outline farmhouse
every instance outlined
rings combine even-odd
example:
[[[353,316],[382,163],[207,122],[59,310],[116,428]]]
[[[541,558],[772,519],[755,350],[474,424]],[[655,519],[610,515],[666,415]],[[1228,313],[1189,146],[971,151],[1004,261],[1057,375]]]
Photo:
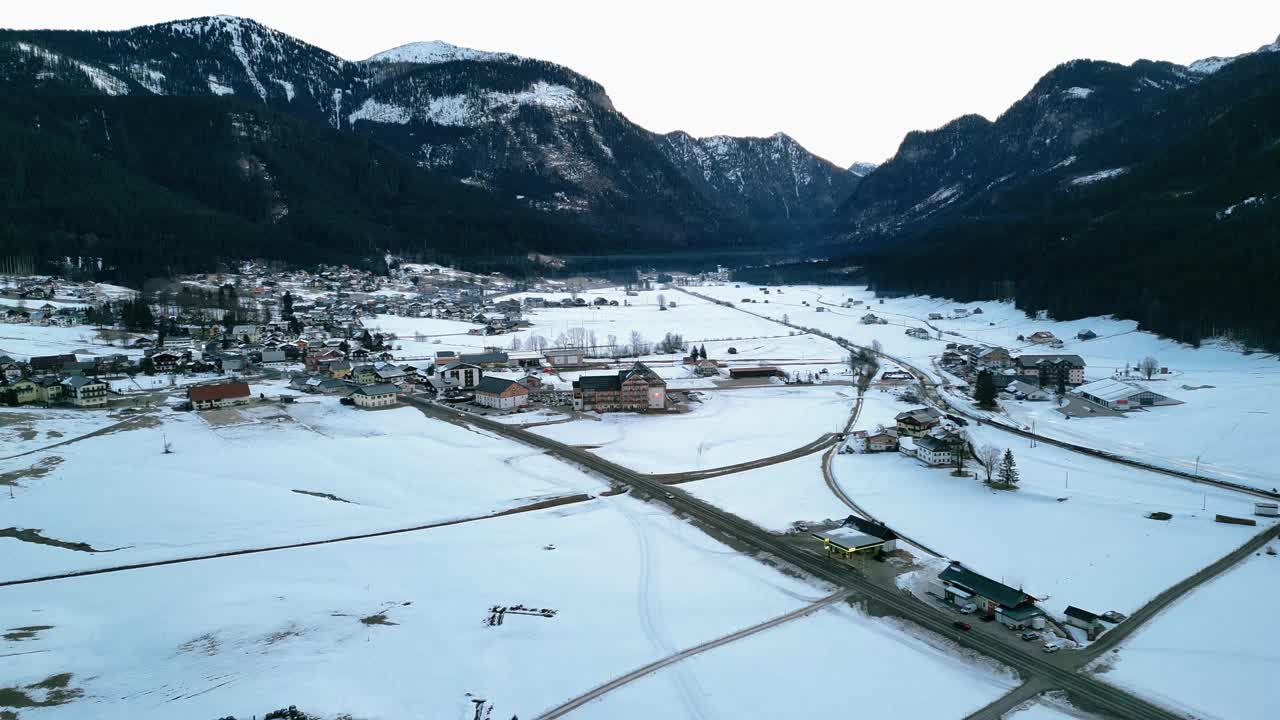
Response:
[[[1049,392],[1038,386],[1032,385],[1020,380],[1014,380],[1007,385],[1004,389],[1005,392],[1020,400],[1041,401],[1049,400],[1051,396]]]
[[[927,465],[934,466],[941,466],[948,465],[953,462],[955,457],[951,443],[944,439],[937,438],[929,435],[915,438],[916,457]]]
[[[396,404],[396,398],[397,388],[393,385],[386,383],[358,386],[349,397],[356,406],[367,408],[386,407]]]
[[[200,410],[246,404],[252,399],[248,383],[238,382],[211,385],[195,386],[188,389],[188,397],[193,409]]]
[[[1028,341],[1034,344],[1050,344],[1057,340],[1056,336],[1052,332],[1046,331],[1038,331],[1027,337]]]
[[[1181,404],[1182,402],[1154,392],[1139,384],[1111,379],[1105,379],[1083,385],[1072,392],[1083,399],[1111,410],[1131,410],[1145,407]]]
[[[944,601],[961,607],[972,604],[981,616],[993,617],[1011,629],[1022,629],[1028,627],[1042,628],[1044,624],[1044,612],[1034,605],[1035,599],[1021,590],[1012,588],[970,570],[958,562],[953,562],[934,580],[930,581],[928,592]]]
[[[881,523],[870,521],[850,515],[840,527],[826,531],[811,533],[814,538],[821,540],[824,548],[829,556],[846,560],[856,557],[859,553],[874,554],[880,552],[893,552],[896,548],[897,535]]]
[[[573,382],[573,400],[575,409],[582,411],[610,412],[615,411],[639,411],[663,409],[666,403],[666,384],[664,380],[638,360],[631,368],[608,375],[586,375]]]
[[[73,375],[62,381],[65,396],[77,407],[101,407],[107,405],[107,395],[108,387],[107,383],[80,375]]]
[[[937,410],[930,408],[921,408],[900,413],[895,418],[899,436],[922,437],[931,429],[939,424],[942,415]]]
[[[482,379],[475,391],[475,403],[497,409],[511,409],[528,405],[530,392],[529,388],[519,382],[491,376]]]

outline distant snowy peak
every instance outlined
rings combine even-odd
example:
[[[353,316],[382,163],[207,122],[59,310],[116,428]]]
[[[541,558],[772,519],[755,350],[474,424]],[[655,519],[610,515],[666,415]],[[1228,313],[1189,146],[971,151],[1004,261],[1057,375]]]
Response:
[[[866,176],[875,170],[879,165],[877,163],[858,161],[850,165],[847,169],[850,173],[860,178]]]
[[[363,61],[367,63],[387,62],[394,63],[432,64],[456,61],[488,61],[493,62],[519,60],[519,56],[507,53],[485,51],[456,46],[443,41],[416,42],[403,45],[376,54]]]
[[[1217,56],[1206,58],[1192,62],[1187,67],[1191,72],[1203,75],[1212,74],[1229,64],[1241,58],[1257,54],[1273,52],[1280,52],[1280,36],[1276,41],[1260,47],[1256,51],[1230,57]]]

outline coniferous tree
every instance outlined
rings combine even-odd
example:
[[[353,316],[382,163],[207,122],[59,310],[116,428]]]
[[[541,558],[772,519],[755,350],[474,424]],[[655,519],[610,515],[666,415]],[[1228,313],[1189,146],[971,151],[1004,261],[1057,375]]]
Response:
[[[1001,484],[1007,487],[1016,487],[1020,479],[1018,470],[1011,450],[1006,449],[999,468],[998,475]]]
[[[979,373],[976,379],[975,384],[974,396],[979,408],[987,410],[992,410],[996,408],[996,404],[997,390],[992,376],[990,372],[984,370]]]

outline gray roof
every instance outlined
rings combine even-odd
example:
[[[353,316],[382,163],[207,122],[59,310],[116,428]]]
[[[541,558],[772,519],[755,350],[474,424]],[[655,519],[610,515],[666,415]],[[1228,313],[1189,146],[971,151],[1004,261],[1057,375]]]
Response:
[[[1068,606],[1063,613],[1067,616],[1091,623],[1099,620],[1099,616],[1090,612],[1074,606]]]
[[[1039,365],[1043,363],[1050,364],[1066,363],[1073,367],[1082,368],[1086,366],[1085,362],[1079,355],[1071,354],[1046,354],[1042,355],[1021,355],[1016,358],[1016,363],[1022,367],[1027,368]]]
[[[462,354],[459,358],[461,362],[475,364],[504,364],[508,362],[508,355],[503,352],[492,352],[490,353]]]
[[[521,383],[512,380],[490,376],[485,376],[476,388],[476,392],[495,394],[499,394],[507,390],[513,385],[525,388]]]
[[[982,596],[995,601],[1004,607],[1013,608],[1034,602],[1034,598],[1023,592],[976,573],[966,568],[958,562],[954,562],[939,574],[940,580],[956,583]]]
[[[368,396],[372,396],[390,394],[394,394],[398,392],[398,388],[392,384],[386,383],[380,383],[368,385],[358,386],[354,392]]]

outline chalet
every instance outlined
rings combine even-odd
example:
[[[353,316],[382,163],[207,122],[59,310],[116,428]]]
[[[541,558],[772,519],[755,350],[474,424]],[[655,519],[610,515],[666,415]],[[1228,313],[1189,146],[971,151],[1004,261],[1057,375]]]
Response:
[[[1092,641],[1106,629],[1098,615],[1074,606],[1068,606],[1064,612],[1066,624],[1086,631],[1088,639]]]
[[[34,380],[39,387],[39,399],[46,404],[52,404],[61,400],[65,397],[66,391],[59,378],[52,376],[44,376]]]
[[[1052,332],[1046,331],[1037,331],[1026,338],[1029,343],[1036,344],[1041,344],[1048,345],[1057,343],[1061,343]]]
[[[305,364],[308,370],[314,371],[321,367],[324,367],[333,362],[344,360],[345,356],[342,351],[336,348],[328,348],[321,346],[310,346],[305,359]]]
[[[356,406],[364,408],[374,408],[395,405],[397,401],[396,395],[398,390],[395,386],[387,383],[357,386],[350,396]]]
[[[1021,355],[1015,359],[1015,367],[1021,379],[1031,384],[1053,387],[1060,383],[1070,386],[1076,386],[1084,383],[1085,362],[1079,355]]]
[[[1014,361],[1007,349],[999,347],[977,346],[967,346],[966,351],[970,364],[977,368],[993,370],[1012,367]]]
[[[327,363],[324,367],[324,371],[329,377],[339,379],[344,379],[350,376],[353,370],[353,364],[344,358]]]
[[[78,407],[104,407],[107,403],[108,384],[102,381],[82,375],[72,375],[62,381],[64,395],[74,405]]]
[[[953,562],[930,582],[928,592],[941,600],[961,607],[973,605],[980,616],[994,618],[1010,629],[1042,628],[1045,622],[1043,611],[1036,607],[1034,598],[1021,590],[1012,588],[968,569],[958,562]]]
[[[666,384],[664,380],[638,360],[631,368],[607,375],[585,375],[573,382],[573,401],[575,409],[582,411],[610,412],[615,411],[639,411],[662,409],[666,406]]]
[[[915,439],[916,452],[915,456],[924,463],[931,466],[943,466],[951,464],[955,459],[952,443],[946,439],[926,435]]]
[[[1182,402],[1152,391],[1141,384],[1111,379],[1106,379],[1084,384],[1072,391],[1077,396],[1087,401],[1114,411],[1134,410],[1145,407],[1175,405]]]
[[[480,405],[503,410],[527,406],[529,402],[530,390],[526,385],[516,381],[491,376],[483,378],[475,390],[475,402]]]
[[[585,357],[585,352],[580,348],[557,348],[545,350],[545,354],[548,362],[553,368],[572,367],[577,367],[583,364]]]
[[[906,329],[905,334],[916,339],[930,339],[930,335],[928,330],[924,328],[914,327]]]
[[[840,527],[825,531],[812,533],[813,537],[821,541],[825,550],[830,557],[848,560],[860,554],[875,554],[883,552],[893,552],[896,548],[897,535],[883,524],[850,515]]]
[[[919,408],[914,410],[900,413],[895,417],[899,436],[921,437],[927,434],[929,430],[938,425],[942,414],[933,408]]]
[[[261,327],[254,325],[237,325],[232,328],[229,335],[236,340],[246,340],[249,342],[257,342],[261,336]]]
[[[188,398],[194,410],[201,410],[247,404],[252,398],[249,385],[243,382],[232,382],[216,384],[196,386],[188,388]]]
[[[874,313],[869,313],[861,317],[860,322],[865,325],[883,324],[887,325],[888,321],[875,315]]]
[[[897,450],[898,444],[898,435],[896,430],[890,428],[884,430],[868,433],[866,440],[866,446],[867,452],[888,452]]]
[[[165,373],[171,373],[176,372],[183,360],[183,356],[175,352],[163,351],[153,353],[150,357],[153,366],[156,372]]]
[[[1098,337],[1096,333],[1091,330],[1087,329],[1083,329],[1077,333],[1076,338],[1079,340],[1085,341],[1095,339]]]
[[[716,361],[708,359],[699,359],[694,367],[694,373],[701,377],[715,377],[720,375],[720,367]]]
[[[374,366],[370,364],[360,364],[352,367],[349,377],[351,380],[359,384],[371,384],[378,381],[376,370]]]
[[[375,365],[375,374],[378,382],[383,383],[398,383],[405,382],[408,378],[406,372],[401,368],[391,363],[383,363]]]
[[[444,366],[439,373],[443,380],[453,386],[462,389],[472,389],[479,385],[483,376],[483,371],[479,366],[462,362],[453,362]]]

